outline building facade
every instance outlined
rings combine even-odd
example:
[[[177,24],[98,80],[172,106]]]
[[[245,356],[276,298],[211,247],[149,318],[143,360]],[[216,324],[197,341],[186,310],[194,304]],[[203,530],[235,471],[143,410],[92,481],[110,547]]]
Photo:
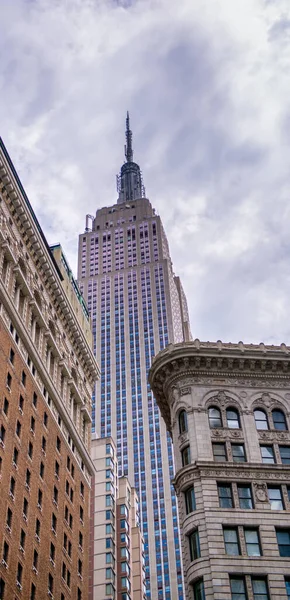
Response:
[[[53,256],[4,145],[0,138],[0,424],[0,478],[1,482],[0,505],[1,522],[0,527],[0,600],[52,598],[85,600],[88,596],[88,580],[89,508],[90,478],[93,472],[93,464],[90,457],[91,419],[91,393],[99,372],[90,343],[89,318],[86,307],[78,300],[76,290],[73,303],[64,289],[69,285],[61,271],[61,265]]]
[[[285,600],[290,598],[290,371],[290,348],[283,344],[279,347],[260,345],[205,343],[197,341],[191,343],[171,345],[155,358],[148,378],[165,422],[173,440],[176,469],[174,484],[178,498],[186,595],[186,600]]]
[[[145,596],[145,579],[144,544],[140,529],[139,512],[139,501],[135,489],[131,487],[127,477],[118,478],[117,467],[116,447],[112,438],[97,438],[93,436],[91,450],[91,454],[95,469],[95,475],[92,481],[91,510],[90,570],[89,599],[94,600],[109,597],[119,600],[143,600]]]
[[[92,320],[96,356],[101,368],[101,379],[96,388],[93,410],[93,427],[101,437],[111,436],[116,440],[119,476],[127,476],[134,485],[140,499],[140,513],[145,544],[147,598],[154,600],[181,600],[183,594],[176,499],[171,483],[173,475],[173,461],[171,440],[160,417],[158,408],[147,382],[147,375],[153,356],[170,342],[179,342],[190,338],[189,323],[185,296],[179,278],[174,275],[166,236],[160,218],[145,195],[140,167],[133,161],[132,136],[127,115],[125,162],[117,179],[119,196],[115,205],[98,210],[95,217],[87,216],[86,231],[79,238],[78,279],[81,290],[87,302]]]

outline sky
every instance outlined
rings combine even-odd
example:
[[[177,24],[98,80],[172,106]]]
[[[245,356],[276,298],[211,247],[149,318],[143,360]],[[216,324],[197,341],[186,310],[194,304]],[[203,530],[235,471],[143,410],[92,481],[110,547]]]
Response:
[[[0,132],[49,243],[61,243],[72,268],[76,271],[78,235],[84,231],[86,213],[94,214],[99,207],[113,205],[117,198],[115,176],[124,161],[124,135],[126,110],[130,111],[135,159],[142,169],[147,196],[162,218],[168,238],[175,272],[181,277],[188,300],[193,338],[251,343],[290,344],[290,16],[289,0],[108,0],[0,0]]]

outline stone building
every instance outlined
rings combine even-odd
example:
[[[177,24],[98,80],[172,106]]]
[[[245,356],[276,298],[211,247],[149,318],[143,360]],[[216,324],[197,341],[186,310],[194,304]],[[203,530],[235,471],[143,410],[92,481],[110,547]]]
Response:
[[[91,475],[94,468],[90,456],[91,402],[92,388],[100,373],[92,351],[88,312],[73,281],[67,282],[60,263],[62,252],[54,258],[4,145],[0,138],[0,485],[0,596],[1,600],[37,600],[47,598],[86,600],[88,596],[89,501]]]
[[[213,343],[196,341],[187,343],[170,345],[155,357],[149,375],[149,381],[173,441],[176,468],[174,484],[178,499],[186,596],[187,600],[285,600],[290,598],[290,354],[290,348],[284,345],[276,346]]]

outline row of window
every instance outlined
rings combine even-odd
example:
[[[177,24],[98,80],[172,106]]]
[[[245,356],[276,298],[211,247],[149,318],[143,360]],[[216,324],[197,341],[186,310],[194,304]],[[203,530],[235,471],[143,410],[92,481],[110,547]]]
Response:
[[[269,588],[267,578],[247,575],[235,575],[229,577],[230,588],[231,592],[231,600],[249,600],[250,597],[253,600],[270,600]],[[193,596],[194,600],[206,600],[206,598],[203,579],[198,579],[193,585]],[[284,580],[287,599],[290,600],[290,579],[287,575]]]
[[[236,483],[221,482],[217,484],[219,503],[220,508],[227,508],[254,509],[254,503],[251,484],[249,483],[238,484]],[[270,506],[272,510],[285,510],[285,496],[290,503],[290,485],[287,486],[267,485],[267,493]],[[190,486],[184,493],[186,513],[187,515],[196,510],[196,503],[194,486]],[[234,498],[237,493],[238,506],[235,503]]]
[[[247,462],[247,459],[244,444],[217,442],[212,444],[213,457],[215,462],[223,462],[232,461],[238,463],[243,462]],[[290,446],[274,445],[260,445],[262,463],[267,464],[275,464],[277,462],[277,456],[278,454],[278,459],[283,464],[290,464]],[[190,446],[186,445],[181,451],[182,466],[188,466],[191,462]],[[276,447],[276,453],[274,452]]]
[[[239,429],[241,428],[240,417],[238,410],[232,407],[226,408],[225,415],[217,406],[213,406],[208,409],[208,415],[210,428],[220,428]],[[254,416],[257,430],[269,430],[269,419],[274,429],[280,431],[284,431],[288,429],[285,414],[279,409],[274,409],[268,417],[267,413],[262,409],[259,408],[254,410]],[[179,432],[182,434],[188,431],[187,414],[185,410],[181,410],[179,414]]]

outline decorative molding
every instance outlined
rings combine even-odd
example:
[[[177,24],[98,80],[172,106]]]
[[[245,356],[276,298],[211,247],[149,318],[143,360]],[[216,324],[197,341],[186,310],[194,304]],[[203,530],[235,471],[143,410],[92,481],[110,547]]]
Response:
[[[269,502],[268,496],[267,487],[266,483],[258,483],[254,482],[253,485],[255,498],[256,502]]]

